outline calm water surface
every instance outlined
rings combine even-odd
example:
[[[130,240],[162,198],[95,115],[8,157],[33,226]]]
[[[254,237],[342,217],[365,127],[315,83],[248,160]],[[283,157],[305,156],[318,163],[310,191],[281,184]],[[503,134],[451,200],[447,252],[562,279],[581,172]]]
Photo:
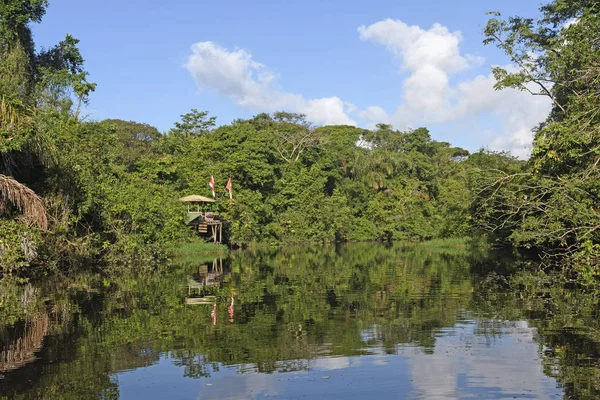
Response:
[[[510,283],[493,271],[505,272],[511,268],[511,261],[464,247],[440,248],[425,246],[353,244],[327,247],[300,247],[234,252],[229,258],[171,265],[162,272],[141,277],[123,277],[112,281],[92,276],[58,280],[36,287],[0,287],[0,399],[205,399],[290,398],[497,399],[530,398],[541,399],[600,398],[598,299],[594,296],[535,286],[536,276],[524,276]]]

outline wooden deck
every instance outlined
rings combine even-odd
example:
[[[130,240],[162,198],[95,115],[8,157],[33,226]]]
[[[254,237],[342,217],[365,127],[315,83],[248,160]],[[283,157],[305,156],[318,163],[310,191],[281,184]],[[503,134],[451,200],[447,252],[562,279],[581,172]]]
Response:
[[[224,220],[222,220],[218,213],[199,211],[188,211],[186,218],[187,224],[192,225],[199,234],[209,234],[214,243],[220,244],[222,242],[223,224]]]
[[[202,296],[205,288],[212,286],[219,286],[224,277],[223,260],[222,259],[214,259],[211,266],[205,264],[198,266],[198,272],[194,274],[194,277],[189,277],[186,284],[180,286],[188,289],[188,296],[185,301],[185,304],[195,305],[198,304],[212,304],[215,298],[214,296]],[[195,295],[203,297],[191,297]]]

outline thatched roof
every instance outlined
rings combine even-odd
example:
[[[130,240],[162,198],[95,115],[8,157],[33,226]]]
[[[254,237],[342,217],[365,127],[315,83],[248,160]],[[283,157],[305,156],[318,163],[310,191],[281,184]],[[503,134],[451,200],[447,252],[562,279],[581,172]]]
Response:
[[[209,203],[215,202],[215,200],[210,198],[199,195],[190,195],[180,198],[179,200],[183,202],[211,202]]]
[[[39,225],[42,230],[48,229],[48,222],[46,213],[46,209],[42,200],[34,191],[10,177],[0,174],[0,215],[5,211],[5,203],[9,202],[15,205],[18,210],[22,212],[26,221],[30,221]]]

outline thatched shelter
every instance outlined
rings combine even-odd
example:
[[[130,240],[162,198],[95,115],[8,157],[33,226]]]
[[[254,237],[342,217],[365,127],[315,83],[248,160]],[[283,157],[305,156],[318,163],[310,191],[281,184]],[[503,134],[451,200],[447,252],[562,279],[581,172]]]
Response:
[[[215,203],[215,200],[201,195],[189,195],[180,198],[179,200],[188,204],[188,210],[186,222],[193,227],[200,234],[208,234],[209,226],[211,230],[210,235],[215,243],[220,243],[222,240],[222,220],[217,212],[209,211],[206,210],[206,203]],[[196,203],[196,210],[191,210],[190,204]],[[208,210],[213,209],[209,205]]]
[[[215,200],[204,196],[198,195],[189,195],[178,199],[183,202],[194,203],[213,203],[216,201]]]

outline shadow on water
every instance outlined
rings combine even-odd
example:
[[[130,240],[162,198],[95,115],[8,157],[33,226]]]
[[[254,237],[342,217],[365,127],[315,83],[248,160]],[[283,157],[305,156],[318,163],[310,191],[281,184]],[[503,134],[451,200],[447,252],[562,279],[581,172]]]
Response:
[[[91,275],[33,286],[0,285],[0,395],[0,399],[89,398],[163,398],[176,389],[179,398],[247,398],[270,396],[294,397],[311,396],[334,397],[483,398],[595,398],[599,396],[600,327],[597,321],[599,300],[595,293],[566,291],[539,275],[518,272],[511,257],[463,246],[448,246],[359,243],[320,247],[265,248],[234,252],[227,259],[165,266],[165,270],[147,277],[120,277],[113,282]]]

